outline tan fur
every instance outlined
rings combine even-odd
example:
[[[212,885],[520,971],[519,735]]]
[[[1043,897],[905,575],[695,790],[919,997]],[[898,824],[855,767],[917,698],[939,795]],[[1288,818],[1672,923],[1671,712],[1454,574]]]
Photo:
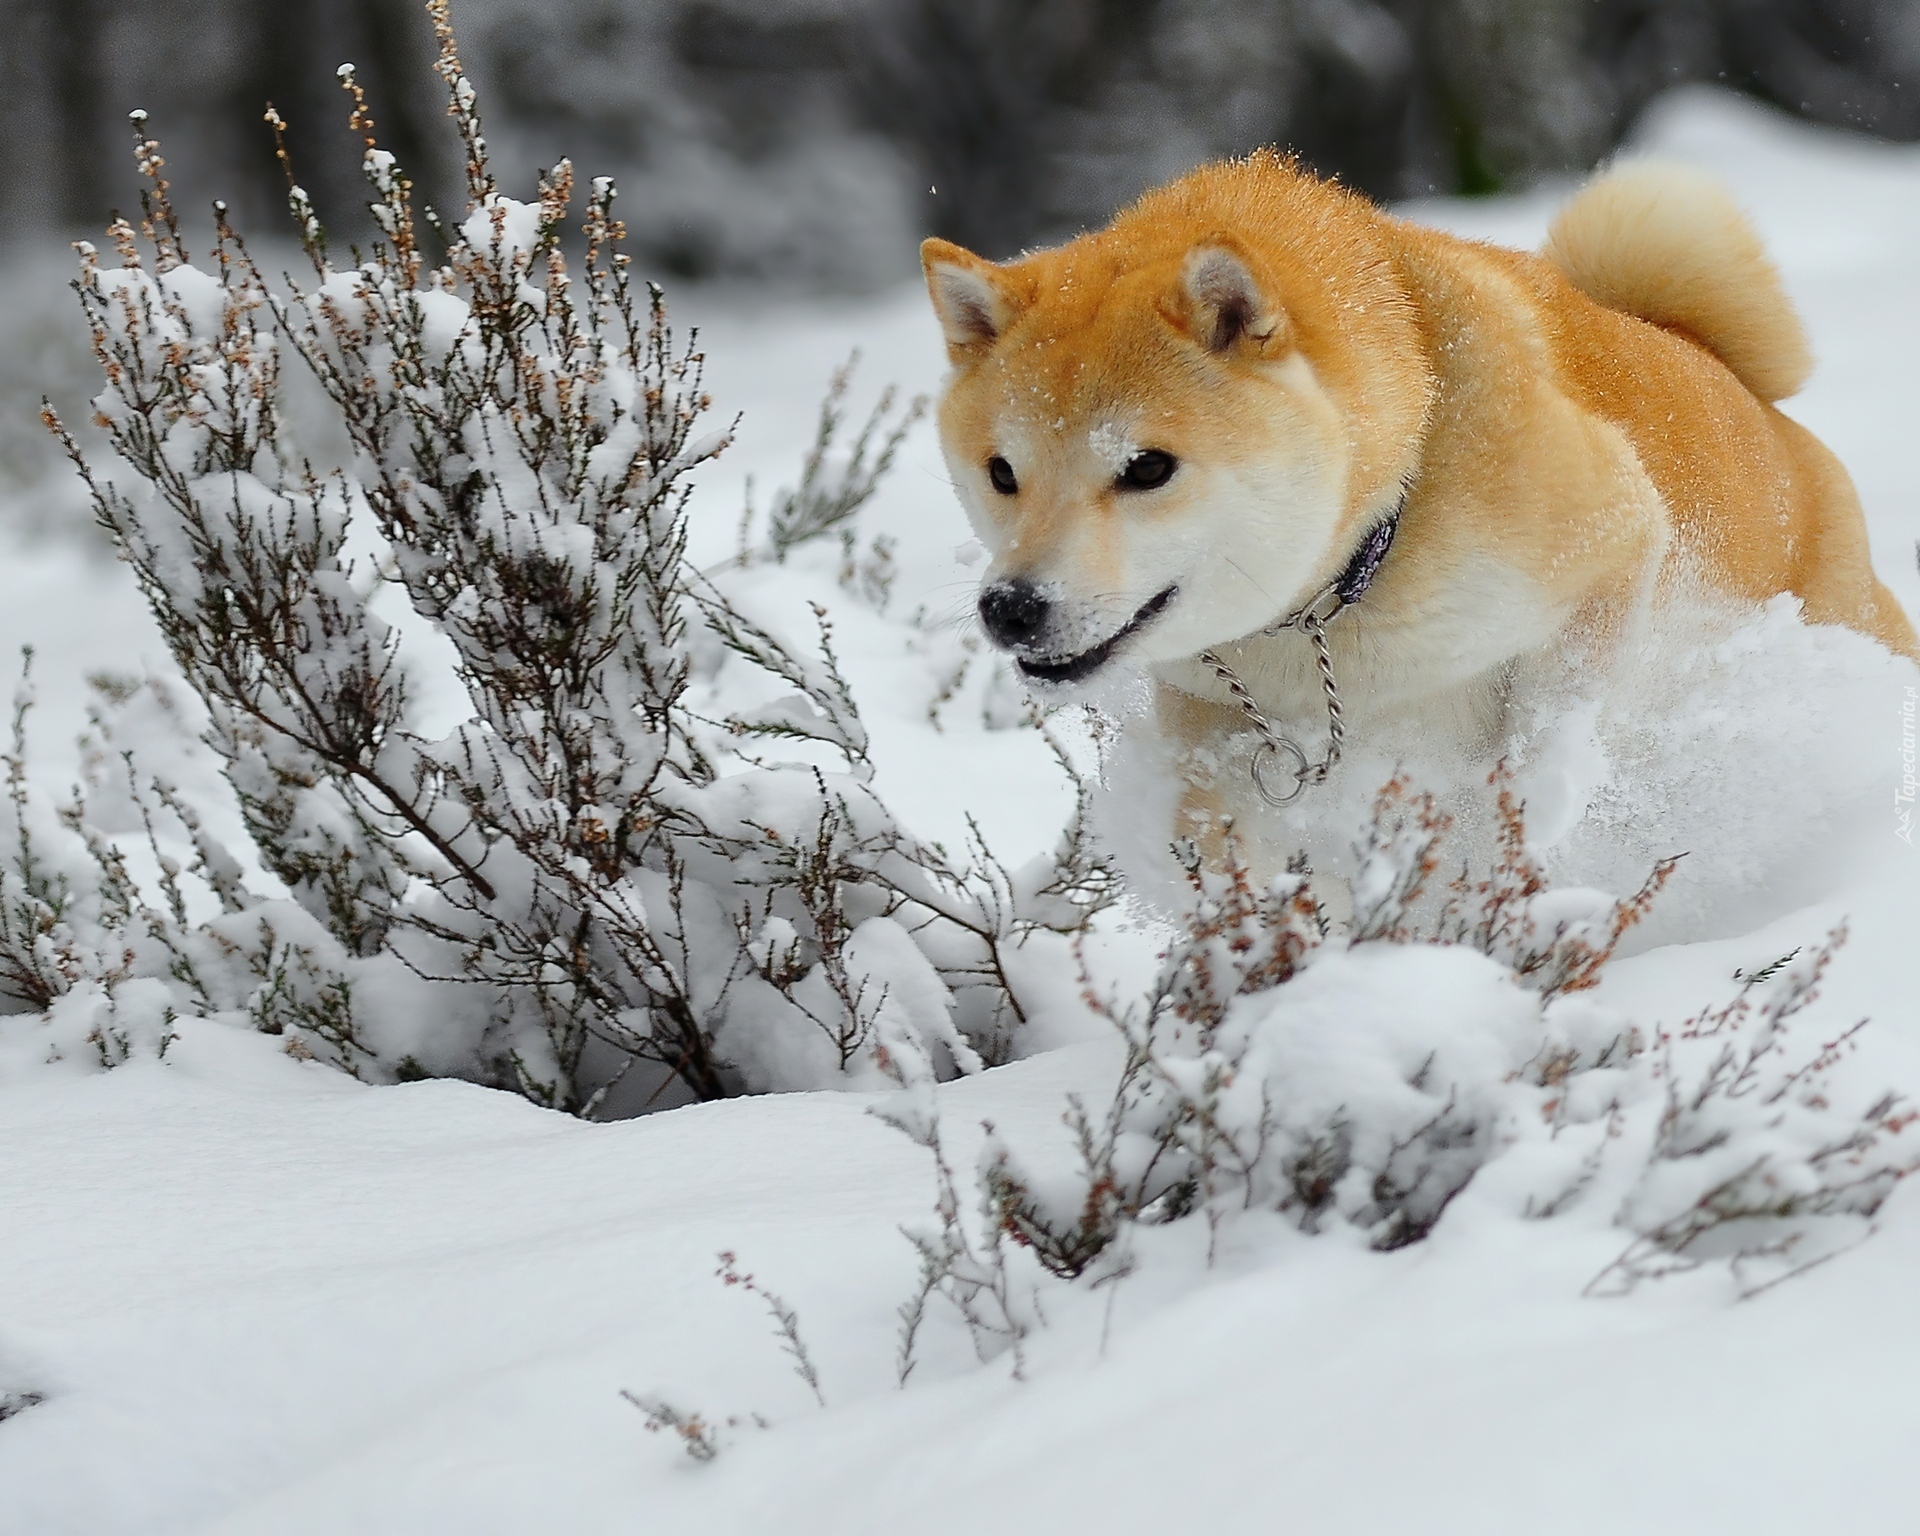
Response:
[[[1625,164],[1591,183],[1556,217],[1544,252],[1577,288],[1604,307],[1688,334],[1712,351],[1757,398],[1770,403],[1797,393],[1812,370],[1813,360],[1804,330],[1755,231],[1725,191],[1713,178],[1685,166],[1643,162]]]
[[[1370,592],[1327,631],[1353,730],[1416,719],[1471,741],[1493,739],[1513,670],[1557,647],[1602,644],[1640,601],[1694,582],[1754,603],[1790,591],[1813,622],[1848,625],[1909,656],[1920,656],[1911,624],[1870,569],[1863,517],[1846,472],[1815,438],[1773,407],[1807,372],[1805,338],[1756,237],[1725,196],[1690,173],[1629,167],[1584,190],[1556,223],[1547,258],[1476,244],[1400,220],[1270,154],[1204,168],[1144,198],[1105,230],[1001,266],[934,239],[922,254],[954,368],[940,408],[941,439],[963,503],[994,558],[988,582],[1024,581],[1047,593],[1058,619],[1028,660],[1075,655],[1124,632],[1123,652],[1160,682],[1162,729],[1198,754],[1244,724],[1197,651],[1217,647],[1274,716],[1313,724],[1320,706],[1309,646],[1296,634],[1261,634],[1339,572],[1371,525],[1405,497],[1400,533]],[[1130,491],[1115,478],[1128,453],[1171,452],[1181,467],[1162,488]],[[1197,771],[1186,812],[1201,827],[1216,801]],[[996,493],[986,469],[1000,455],[1018,475],[1017,493]],[[1135,631],[1125,627],[1167,590],[1177,594]]]

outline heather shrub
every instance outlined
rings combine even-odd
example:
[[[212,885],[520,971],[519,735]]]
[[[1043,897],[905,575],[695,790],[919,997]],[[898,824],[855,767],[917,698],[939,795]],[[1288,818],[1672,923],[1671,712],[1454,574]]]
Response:
[[[380,240],[339,253],[282,149],[306,278],[271,281],[217,203],[210,248],[191,258],[156,140],[134,114],[146,214],[108,231],[117,266],[83,243],[78,291],[105,382],[94,411],[113,458],[93,459],[49,410],[106,530],[139,578],[238,810],[247,846],[222,847],[198,812],[142,765],[143,740],[121,741],[166,900],[152,910],[82,806],[28,816],[25,783],[0,983],[22,1004],[58,1015],[78,988],[162,1014],[230,1017],[373,1081],[420,1074],[464,1076],[587,1115],[650,1102],[670,1080],[697,1097],[976,1070],[1010,1051],[1025,1009],[1004,957],[1039,931],[1075,934],[1108,899],[1108,876],[1074,820],[1054,857],[1008,871],[979,843],[957,855],[911,834],[886,805],[824,608],[811,644],[792,643],[687,554],[689,491],[730,434],[707,426],[701,352],[672,331],[662,291],[633,279],[610,181],[579,189],[563,160],[524,202],[495,184],[475,93],[438,0],[439,70],[465,157],[466,212],[455,219],[418,204],[349,66],[341,70]],[[763,548],[743,552],[740,568],[850,531],[920,407],[882,407],[844,448],[837,380],[796,488],[776,499]],[[308,372],[353,448],[347,471],[317,474],[286,432],[282,372]],[[422,681],[402,639],[434,634],[467,716],[440,735],[420,727]],[[689,702],[722,663],[774,684],[772,699],[714,717]]]
[[[1841,1069],[1863,1025],[1809,1038],[1804,1015],[1845,930],[1741,977],[1736,998],[1671,1028],[1644,1026],[1594,998],[1608,965],[1674,869],[1666,860],[1630,898],[1551,885],[1527,841],[1524,812],[1502,769],[1493,775],[1497,844],[1488,868],[1439,880],[1449,816],[1401,775],[1382,788],[1354,851],[1353,922],[1333,931],[1302,865],[1261,887],[1233,850],[1219,869],[1182,850],[1191,896],[1146,997],[1120,999],[1084,977],[1087,1004],[1115,1030],[1123,1049],[1108,1096],[1065,1105],[1070,1147],[1021,1147],[989,1125],[971,1171],[954,1165],[929,1083],[885,1109],[885,1116],[933,1156],[935,1219],[907,1231],[921,1261],[921,1290],[903,1311],[902,1378],[933,1296],[952,1305],[984,1358],[1021,1347],[1046,1316],[1052,1292],[1112,1285],[1132,1271],[1140,1232],[1181,1222],[1205,1223],[1209,1257],[1227,1225],[1276,1215],[1308,1234],[1345,1228],[1379,1251],[1425,1239],[1469,1183],[1499,1161],[1498,1199],[1522,1221],[1600,1211],[1629,1241],[1589,1290],[1616,1295],[1649,1278],[1719,1262],[1747,1295],[1861,1240],[1883,1201],[1920,1160],[1903,1133],[1920,1114]]]

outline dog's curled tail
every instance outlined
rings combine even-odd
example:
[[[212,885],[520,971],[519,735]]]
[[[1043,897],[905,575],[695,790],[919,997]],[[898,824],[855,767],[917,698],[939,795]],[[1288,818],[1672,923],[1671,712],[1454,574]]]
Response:
[[[1563,209],[1551,227],[1545,253],[1581,291],[1601,305],[1689,335],[1715,354],[1756,397],[1769,403],[1796,393],[1812,369],[1812,358],[1803,327],[1754,228],[1723,187],[1710,176],[1679,165],[1639,162],[1624,164],[1590,183]]]

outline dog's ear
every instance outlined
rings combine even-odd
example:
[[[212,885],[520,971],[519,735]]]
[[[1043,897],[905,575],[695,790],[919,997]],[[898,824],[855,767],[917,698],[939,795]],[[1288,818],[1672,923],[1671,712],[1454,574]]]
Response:
[[[931,300],[942,328],[951,361],[958,366],[976,358],[1003,333],[1015,317],[1019,306],[1004,269],[953,243],[931,237],[922,243],[921,260]]]
[[[1181,281],[1182,319],[1189,336],[1209,351],[1220,355],[1245,350],[1263,356],[1276,356],[1288,346],[1286,315],[1275,300],[1263,291],[1243,254],[1227,241],[1216,237],[1193,247],[1183,264]]]

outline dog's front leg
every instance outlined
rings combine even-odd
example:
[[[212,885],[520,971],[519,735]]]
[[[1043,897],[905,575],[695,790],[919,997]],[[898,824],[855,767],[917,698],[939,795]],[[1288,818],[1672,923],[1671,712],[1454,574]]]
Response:
[[[1227,839],[1233,821],[1222,779],[1224,743],[1246,724],[1243,716],[1237,711],[1163,683],[1156,688],[1155,708],[1157,725],[1181,782],[1172,831],[1174,841],[1192,840],[1208,868],[1222,869],[1227,860]],[[1247,857],[1244,844],[1239,857]]]
[[[1156,718],[1181,782],[1174,818],[1173,838],[1193,840],[1205,865],[1216,870],[1226,866],[1236,799],[1244,806],[1252,781],[1236,784],[1230,775],[1247,773],[1244,755],[1229,753],[1227,743],[1246,734],[1246,719],[1237,709],[1205,700],[1163,683],[1156,693]],[[1312,888],[1325,932],[1337,936],[1348,934],[1354,913],[1350,883],[1343,877],[1322,873],[1313,878]],[[1256,840],[1237,839],[1235,854],[1255,881],[1263,883],[1281,871],[1269,862],[1272,851]]]

